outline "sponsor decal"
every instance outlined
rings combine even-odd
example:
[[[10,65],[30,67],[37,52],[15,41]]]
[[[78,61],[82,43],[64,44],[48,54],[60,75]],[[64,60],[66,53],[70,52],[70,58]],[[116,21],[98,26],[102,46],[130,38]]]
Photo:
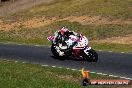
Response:
[[[82,84],[83,86],[92,85],[129,85],[130,84],[130,80],[122,79],[112,79],[114,80],[110,79],[111,80],[107,79],[100,79],[102,80],[98,79],[93,79],[95,80],[89,79],[89,75],[88,71],[84,71],[84,68],[82,68],[81,72],[83,79],[82,80]]]

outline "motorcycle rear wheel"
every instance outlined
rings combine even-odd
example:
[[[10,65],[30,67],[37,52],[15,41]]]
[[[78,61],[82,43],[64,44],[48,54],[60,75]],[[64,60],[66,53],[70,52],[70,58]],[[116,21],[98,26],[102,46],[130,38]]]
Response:
[[[97,62],[98,60],[98,55],[95,50],[91,49],[86,52],[88,52],[88,56],[86,53],[85,56],[86,60],[88,60],[90,62]]]

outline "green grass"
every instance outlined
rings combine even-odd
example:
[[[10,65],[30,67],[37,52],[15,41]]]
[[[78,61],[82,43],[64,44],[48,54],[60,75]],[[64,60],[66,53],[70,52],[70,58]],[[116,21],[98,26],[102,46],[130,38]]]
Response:
[[[84,15],[99,16],[107,17],[112,19],[116,18],[123,19],[132,19],[132,0],[54,0],[53,2],[46,4],[45,3],[38,6],[33,7],[27,10],[21,11],[12,15],[13,19],[15,18],[19,18],[20,16],[21,20],[23,18],[28,18],[41,16],[52,17],[65,17],[73,15],[80,16]],[[10,16],[9,18],[11,18]]]
[[[90,47],[91,45],[93,49],[100,50],[108,51],[119,52],[125,52],[132,53],[132,45],[130,44],[122,44],[108,43],[100,43],[94,42],[90,42]]]
[[[59,68],[43,67],[41,65],[29,64],[24,64],[20,62],[16,63],[13,61],[0,60],[0,87],[3,88],[84,88],[80,85],[81,77],[81,72],[77,71],[74,71],[63,68],[61,69]],[[116,79],[118,78],[113,78],[108,76],[104,76],[91,73],[89,73],[90,80],[91,79]],[[95,87],[98,88],[111,88],[111,86],[97,86]],[[86,88],[94,88],[95,86],[89,86]],[[112,88],[116,88],[116,86],[112,86]]]
[[[90,41],[95,40],[108,38],[121,36],[125,36],[129,34],[132,34],[132,26],[131,24],[117,25],[116,24],[102,25],[94,26],[96,25],[82,25],[76,22],[61,21],[55,22],[54,23],[47,26],[42,26],[44,27],[30,29],[26,28],[19,28],[18,30],[16,29],[17,30],[3,31],[1,29],[0,34],[1,34],[0,37],[0,41],[9,41],[11,40],[20,42],[18,41],[24,41],[28,40],[30,42],[41,44],[45,43],[46,44],[45,42],[47,41],[46,39],[48,35],[53,35],[55,31],[59,30],[61,27],[65,25],[68,28],[73,31],[75,31],[84,35],[88,37]],[[42,41],[43,40],[45,41]]]
[[[53,24],[46,26],[38,28],[31,29],[23,28],[21,27],[20,29],[16,30],[4,31],[0,31],[0,42],[10,42],[30,44],[34,44],[47,45],[52,44],[47,40],[47,36],[51,35],[62,26],[64,25],[68,27],[70,29],[83,34],[83,35],[87,36],[90,42],[92,42],[91,46],[95,49],[98,50],[109,50],[117,52],[132,52],[132,45],[120,44],[109,44],[111,43],[104,44],[106,43],[102,44],[93,42],[91,41],[102,39],[114,37],[121,36],[125,36],[129,34],[132,34],[132,25],[100,25],[97,26],[93,25],[82,25],[76,22],[60,21],[56,22],[53,23]]]

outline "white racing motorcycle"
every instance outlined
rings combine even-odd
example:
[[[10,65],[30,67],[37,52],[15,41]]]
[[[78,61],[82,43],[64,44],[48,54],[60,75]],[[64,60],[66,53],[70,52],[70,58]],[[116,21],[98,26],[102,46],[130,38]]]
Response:
[[[64,42],[68,45],[66,46],[62,46],[62,44],[55,44],[53,43],[54,37],[55,36],[49,36],[47,39],[52,42],[51,49],[52,52],[55,57],[59,58],[64,59],[68,57],[72,57],[76,59],[84,59],[90,62],[97,62],[98,58],[98,54],[88,45],[88,40],[85,36],[81,35],[79,36],[81,37],[73,36],[75,35],[70,35],[68,40],[67,40]],[[60,51],[61,52],[63,52],[63,54],[61,57],[58,52]],[[69,48],[69,46],[72,46],[72,48]],[[57,48],[59,48],[59,51],[58,50]]]

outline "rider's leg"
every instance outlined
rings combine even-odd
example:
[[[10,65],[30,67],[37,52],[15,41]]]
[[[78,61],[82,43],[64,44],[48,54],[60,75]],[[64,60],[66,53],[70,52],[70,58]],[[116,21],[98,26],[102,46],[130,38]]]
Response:
[[[64,56],[64,52],[62,52],[58,46],[56,46],[56,50],[59,54],[59,56]]]

